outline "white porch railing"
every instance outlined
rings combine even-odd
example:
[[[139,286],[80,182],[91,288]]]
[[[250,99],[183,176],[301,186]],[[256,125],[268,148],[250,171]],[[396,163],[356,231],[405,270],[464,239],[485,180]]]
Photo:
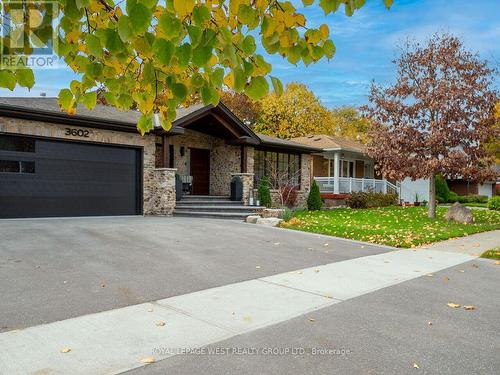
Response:
[[[314,177],[315,180],[319,187],[320,193],[328,193],[349,194],[353,192],[369,192],[369,191],[385,193],[397,193],[399,196],[399,188],[395,185],[386,180],[361,178],[342,177],[338,178],[338,192],[335,191],[335,177]]]

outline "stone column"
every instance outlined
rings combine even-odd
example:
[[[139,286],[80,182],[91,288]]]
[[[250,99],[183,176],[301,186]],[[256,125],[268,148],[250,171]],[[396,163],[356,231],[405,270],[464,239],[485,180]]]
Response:
[[[150,196],[149,200],[144,202],[144,211],[145,215],[171,215],[175,207],[176,201],[175,176],[178,169],[172,168],[155,168],[153,172],[150,191]]]
[[[237,176],[241,179],[243,186],[243,194],[242,203],[245,205],[249,205],[249,199],[250,197],[253,193],[254,177],[254,173],[232,173],[231,176],[232,178]]]

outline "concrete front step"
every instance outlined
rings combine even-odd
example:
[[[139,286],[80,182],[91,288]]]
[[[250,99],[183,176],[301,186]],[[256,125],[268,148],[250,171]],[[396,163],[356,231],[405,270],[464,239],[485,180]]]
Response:
[[[200,200],[196,199],[190,200],[186,200],[181,200],[176,202],[176,206],[182,205],[183,206],[191,206],[196,205],[203,206],[210,205],[237,206],[241,206],[243,202],[239,201],[223,200]]]
[[[185,205],[179,204],[174,208],[178,212],[189,212],[193,211],[204,212],[254,212],[262,207],[256,207],[252,206],[252,207],[240,205]]]
[[[223,219],[244,220],[248,216],[254,214],[254,212],[211,212],[189,211],[182,211],[174,210],[174,216],[191,217],[206,218]]]
[[[230,197],[228,196],[202,195],[183,195],[181,199],[181,201],[195,200],[230,200]]]

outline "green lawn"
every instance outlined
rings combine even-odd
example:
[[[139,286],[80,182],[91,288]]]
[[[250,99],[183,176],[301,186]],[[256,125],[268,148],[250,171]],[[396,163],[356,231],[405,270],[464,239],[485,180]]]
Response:
[[[500,260],[500,247],[498,247],[493,249],[492,249],[485,252],[480,256],[483,258],[493,259],[496,260]]]
[[[369,242],[407,248],[469,234],[491,230],[500,229],[500,211],[480,210],[472,210],[476,222],[472,224],[461,224],[448,222],[443,218],[446,208],[438,207],[438,217],[434,220],[427,218],[427,207],[394,207],[363,209],[350,209],[344,208],[325,211],[300,211],[289,221],[282,224],[286,228],[347,238]]]

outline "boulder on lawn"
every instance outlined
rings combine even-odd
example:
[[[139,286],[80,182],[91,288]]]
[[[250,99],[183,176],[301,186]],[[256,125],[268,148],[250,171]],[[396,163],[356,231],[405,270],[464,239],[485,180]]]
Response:
[[[259,215],[260,215],[264,218],[282,218],[284,214],[284,209],[280,209],[264,208],[265,209],[258,210]]]
[[[256,224],[257,224],[274,227],[279,225],[283,220],[278,218],[258,218]]]
[[[245,223],[249,223],[253,224],[257,223],[257,220],[261,217],[258,215],[250,215],[248,216],[247,216],[245,221],[247,222]]]
[[[448,209],[445,215],[445,219],[449,221],[453,221],[466,224],[470,224],[474,222],[473,216],[471,210],[457,202]]]

